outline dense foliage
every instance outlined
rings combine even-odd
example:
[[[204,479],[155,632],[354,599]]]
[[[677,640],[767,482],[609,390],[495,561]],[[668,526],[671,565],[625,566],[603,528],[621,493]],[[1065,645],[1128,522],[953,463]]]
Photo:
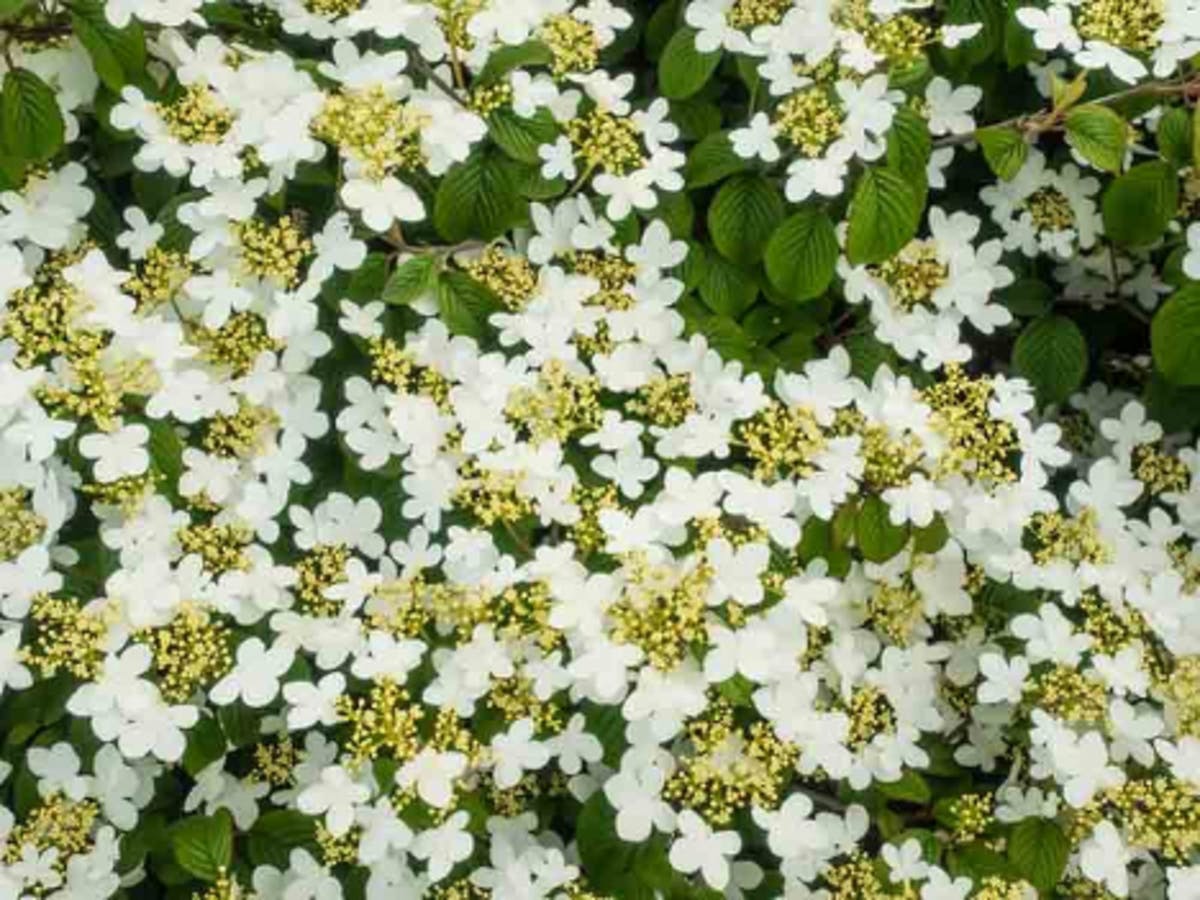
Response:
[[[0,899],[557,900],[1200,898],[1200,409],[1200,0],[9,0],[0,6]]]

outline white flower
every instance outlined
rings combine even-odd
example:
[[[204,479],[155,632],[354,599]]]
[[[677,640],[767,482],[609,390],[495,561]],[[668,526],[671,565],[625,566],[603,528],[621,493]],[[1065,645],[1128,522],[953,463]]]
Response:
[[[758,112],[745,127],[736,129],[729,133],[729,139],[735,153],[742,158],[751,159],[761,159],[765,162],[772,163],[780,159],[781,151],[775,139],[775,132],[766,113]]]
[[[356,805],[366,802],[371,794],[367,787],[355,781],[341,765],[334,765],[323,768],[317,782],[306,787],[297,797],[297,807],[306,814],[315,816],[324,815],[326,827],[335,836],[344,835],[354,823]]]
[[[925,99],[928,106],[929,128],[933,135],[960,134],[971,133],[975,127],[975,122],[970,113],[983,97],[983,90],[973,85],[955,86],[945,78],[938,76],[931,80],[925,91]]]
[[[16,691],[22,690],[32,685],[32,676],[27,667],[23,664],[20,645],[21,641],[21,628],[12,626],[0,633],[0,696],[6,688]]]
[[[365,224],[375,232],[386,232],[394,222],[412,222],[422,220],[425,216],[425,210],[420,198],[412,188],[394,177],[388,177],[378,182],[361,178],[349,179],[340,192],[341,199],[351,208],[360,212]]]
[[[428,861],[428,873],[430,878],[436,882],[444,878],[457,863],[470,857],[474,842],[470,834],[466,829],[469,819],[468,812],[460,810],[456,812],[435,828],[419,833],[412,843],[410,851],[416,858]]]
[[[947,512],[952,507],[952,499],[949,493],[941,490],[923,475],[917,473],[911,477],[906,484],[885,489],[881,496],[888,505],[889,520],[895,525],[902,525],[909,522],[920,528],[925,528],[933,522],[935,514]]]
[[[242,642],[238,647],[234,669],[214,685],[209,693],[210,700],[219,705],[226,705],[240,699],[248,706],[259,708],[267,705],[278,695],[280,678],[291,666],[295,656],[295,649],[280,642],[276,643],[268,650],[260,638],[252,637]]]
[[[1129,896],[1128,866],[1131,858],[1130,853],[1115,826],[1105,818],[1095,827],[1090,837],[1080,847],[1080,867],[1087,878],[1119,897]]]
[[[80,452],[87,458],[95,461],[94,466],[95,477],[102,482],[112,482],[124,477],[139,475],[149,467],[150,456],[145,446],[150,436],[149,428],[139,423],[128,425],[121,425],[111,432],[96,432],[83,436],[79,442]]]
[[[123,219],[130,228],[117,236],[116,244],[127,252],[131,258],[136,260],[144,258],[149,250],[161,239],[165,232],[164,226],[158,222],[151,223],[143,210],[137,207],[129,207],[123,211]]]
[[[78,755],[69,743],[61,741],[48,748],[40,747],[30,747],[26,755],[27,762],[31,772],[38,777],[38,792],[43,797],[58,793],[65,794],[69,798],[77,801],[83,799],[88,790],[88,780],[80,774],[81,761]]]
[[[553,144],[543,144],[538,147],[538,154],[542,161],[541,173],[542,177],[550,180],[561,177],[571,181],[577,177],[577,171],[574,160],[574,150],[568,139],[564,136],[560,136]]]
[[[986,681],[978,688],[979,701],[983,703],[1019,703],[1024,691],[1030,671],[1030,664],[1024,657],[1018,656],[1009,661],[997,653],[986,653],[979,659],[979,668]]]
[[[889,869],[889,878],[894,882],[918,881],[924,879],[930,871],[930,866],[925,862],[921,842],[914,838],[910,838],[901,846],[886,844],[882,849],[882,856]]]
[[[637,843],[646,840],[653,829],[666,832],[674,828],[675,816],[670,805],[661,799],[661,792],[666,782],[666,775],[659,767],[651,765],[634,772],[624,768],[604,783],[604,794],[617,813],[615,823],[618,836],[624,841]]]
[[[490,743],[494,762],[493,773],[497,786],[503,789],[515,786],[520,780],[524,771],[532,771],[542,768],[550,760],[550,752],[546,745],[534,738],[534,722],[528,718],[523,718],[514,723],[507,731],[496,735]]]
[[[340,673],[335,672],[324,676],[316,685],[306,682],[291,682],[283,686],[283,695],[289,706],[287,717],[288,727],[293,730],[308,728],[318,723],[325,726],[330,726],[340,721],[341,717],[336,707],[336,702],[345,689],[346,683],[345,677]]]
[[[928,881],[921,887],[920,900],[965,900],[971,890],[972,884],[971,879],[964,877],[953,878],[940,868],[931,868]]]
[[[426,747],[400,768],[396,775],[397,783],[404,787],[414,786],[421,799],[432,806],[442,808],[449,806],[453,796],[454,782],[467,768],[467,759],[463,754],[455,751],[442,752]]]
[[[730,859],[738,853],[742,845],[741,837],[734,830],[715,831],[695,812],[686,809],[679,814],[677,822],[681,834],[672,843],[669,854],[670,863],[677,871],[687,874],[699,871],[707,884],[718,890],[724,889],[730,878]]]

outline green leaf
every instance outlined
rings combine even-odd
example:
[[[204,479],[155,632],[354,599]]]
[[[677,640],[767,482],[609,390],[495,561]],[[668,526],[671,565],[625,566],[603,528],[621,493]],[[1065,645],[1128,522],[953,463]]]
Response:
[[[740,317],[754,301],[758,291],[758,285],[754,273],[740,267],[721,256],[709,253],[705,273],[699,288],[701,298],[707,306],[715,312],[735,319]]]
[[[924,184],[927,179],[926,171],[932,152],[932,140],[926,120],[909,107],[901,107],[897,112],[887,136],[887,162],[889,168],[901,173],[912,181]]]
[[[729,179],[718,191],[708,211],[708,228],[714,244],[719,252],[732,261],[747,265],[755,263],[762,257],[767,240],[784,217],[784,202],[778,188],[763,176],[751,174],[742,174]]]
[[[1069,141],[1082,156],[1101,169],[1112,172],[1119,172],[1123,166],[1129,134],[1129,129],[1124,119],[1110,109],[1094,104],[1086,104],[1071,109],[1066,115],[1065,126]]]
[[[0,0],[0,21],[4,21],[12,18],[16,16],[27,6],[31,4],[34,0]]]
[[[553,53],[547,45],[540,41],[533,40],[520,44],[503,46],[490,54],[483,68],[474,80],[475,84],[482,85],[497,81],[504,75],[517,68],[525,68],[538,65],[550,65],[553,61]]]
[[[866,499],[859,510],[855,522],[855,540],[864,558],[871,562],[882,563],[892,558],[904,548],[908,539],[908,530],[906,526],[896,526],[890,521],[888,504],[879,497],[871,496]]]
[[[188,732],[186,745],[182,760],[184,770],[194,778],[198,773],[224,755],[227,745],[224,734],[216,718],[211,716],[202,716]]]
[[[926,779],[918,772],[911,770],[906,770],[899,780],[890,782],[876,782],[875,786],[883,796],[893,800],[897,800],[917,804],[927,804],[932,797],[932,791]]]
[[[923,193],[902,174],[887,167],[867,169],[860,178],[850,207],[846,251],[850,262],[855,265],[878,263],[886,260],[903,248],[916,234],[923,210]]]
[[[438,267],[435,258],[430,255],[421,255],[413,257],[398,265],[386,282],[380,298],[386,303],[392,305],[408,305],[436,288]]]
[[[1022,278],[998,292],[997,299],[1015,315],[1029,317],[1042,315],[1050,310],[1053,304],[1054,292],[1048,285],[1041,281],[1031,278]]]
[[[721,315],[710,315],[704,317],[700,324],[699,330],[706,338],[710,346],[725,359],[745,362],[750,359],[753,349],[752,343],[735,320]]]
[[[261,737],[261,718],[259,713],[239,700],[219,709],[218,717],[223,730],[230,744],[237,748],[248,746],[258,741]]]
[[[693,147],[688,157],[684,170],[685,179],[689,187],[694,188],[704,187],[715,183],[732,174],[744,171],[751,167],[750,161],[737,155],[734,151],[727,132],[714,132],[706,136]]]
[[[439,313],[443,322],[452,333],[482,338],[487,317],[502,308],[500,301],[492,292],[465,273],[456,271],[444,271],[438,281],[438,297]]]
[[[821,208],[811,207],[791,215],[776,228],[767,243],[764,260],[767,275],[771,285],[790,299],[797,301],[809,300],[823,294],[831,282],[835,273],[839,250],[835,228],[828,215]]]
[[[520,195],[520,184],[514,164],[497,151],[484,148],[474,151],[467,160],[451,168],[438,187],[435,199],[433,220],[438,233],[448,242],[456,243],[471,238],[490,241],[520,222],[527,213],[527,205]]]
[[[1029,323],[1018,338],[1014,347],[1012,360],[1016,372],[1027,379],[1036,389],[1039,399],[1043,404],[1058,403],[1067,399],[1082,383],[1088,367],[1088,350],[1085,338],[1073,321],[1063,316],[1053,315],[1037,319]]]
[[[614,812],[601,792],[596,792],[583,806],[576,823],[575,834],[581,863],[589,884],[593,889],[628,900],[654,900],[656,893],[667,889],[673,879],[673,870],[667,858],[666,841],[661,833],[653,833],[648,840],[636,844],[623,841],[616,833]]]
[[[147,448],[155,471],[165,477],[170,485],[176,485],[182,470],[182,462],[183,444],[172,423],[165,420],[153,420],[145,422],[150,431]]]
[[[73,31],[88,52],[98,76],[108,89],[118,94],[125,84],[141,80],[146,66],[145,38],[141,25],[133,18],[124,28],[118,29],[109,22],[104,10],[104,4],[98,0],[78,0],[69,6]]]
[[[1172,384],[1184,387],[1200,387],[1200,284],[1192,284],[1176,293],[1158,310],[1151,324],[1151,346],[1154,363],[1159,372]]]
[[[929,525],[922,528],[918,528],[913,530],[914,548],[917,552],[927,554],[935,554],[944,547],[949,538],[949,530],[943,517],[939,513]]]
[[[1052,102],[1055,111],[1062,112],[1071,108],[1084,96],[1088,87],[1088,74],[1087,70],[1082,70],[1070,81],[1065,81],[1055,73],[1051,73],[1050,79]]]
[[[554,143],[559,134],[559,129],[548,109],[541,108],[532,116],[526,118],[519,115],[510,108],[504,107],[493,111],[487,118],[489,133],[498,146],[509,156],[517,161],[534,164],[542,162],[537,151],[540,145]]]
[[[1142,247],[1153,243],[1164,234],[1177,212],[1179,195],[1178,177],[1170,164],[1157,160],[1135,166],[1112,183],[1105,192],[1102,203],[1102,214],[1106,234],[1116,243],[1128,247]]]
[[[710,78],[720,62],[722,55],[719,51],[701,53],[695,46],[696,30],[684,26],[674,33],[664,49],[657,66],[660,93],[670,100],[681,100],[691,96],[700,90]]]
[[[1193,164],[1193,147],[1192,122],[1187,110],[1179,107],[1168,109],[1161,119],[1156,133],[1159,151],[1163,158],[1180,170]]]
[[[227,810],[222,809],[212,816],[190,816],[178,822],[171,830],[171,847],[176,862],[189,873],[203,881],[212,882],[228,869],[232,860],[233,838],[232,820]]]
[[[54,155],[64,144],[64,123],[52,89],[33,72],[22,68],[11,68],[5,76],[0,96],[0,136],[7,151],[24,160],[43,161]]]
[[[297,811],[288,809],[279,809],[266,812],[257,819],[248,834],[247,855],[254,866],[271,865],[281,869],[287,867],[290,850],[300,847],[313,851],[316,847],[316,824],[313,819]]]
[[[650,15],[643,32],[643,42],[647,58],[656,62],[670,39],[675,27],[680,4],[680,0],[667,0],[667,2],[656,2],[654,12]]]
[[[368,253],[364,261],[352,274],[346,290],[348,298],[356,302],[365,303],[378,299],[384,289],[387,278],[388,262],[386,255],[381,252]]]
[[[991,170],[1002,180],[1012,180],[1024,165],[1029,153],[1029,146],[1021,132],[1015,128],[998,126],[979,129],[975,133],[975,137]]]
[[[1015,870],[1041,892],[1042,896],[1048,896],[1060,879],[1065,869],[1071,849],[1071,842],[1054,821],[1034,817],[1022,820],[1014,827],[1007,844],[1007,855]]]

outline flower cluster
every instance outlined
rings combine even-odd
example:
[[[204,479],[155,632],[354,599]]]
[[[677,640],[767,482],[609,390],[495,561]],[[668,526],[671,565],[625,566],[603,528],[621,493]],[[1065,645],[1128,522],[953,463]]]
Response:
[[[1200,343],[1199,134],[1189,104],[1200,97],[1198,0],[1054,0],[1039,6],[898,0],[254,0],[47,0],[0,8],[0,900],[98,900],[163,896],[216,900],[598,900],[602,898],[1016,900],[1056,897],[1200,899]],[[1025,90],[988,99],[989,65]]]

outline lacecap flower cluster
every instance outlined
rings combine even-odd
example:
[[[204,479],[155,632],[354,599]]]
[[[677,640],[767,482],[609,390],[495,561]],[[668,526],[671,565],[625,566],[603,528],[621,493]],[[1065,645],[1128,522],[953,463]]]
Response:
[[[1133,392],[1097,383],[1055,405],[978,349],[1015,321],[1007,292],[1036,266],[1066,299],[1153,311],[1169,291],[1156,248],[1118,253],[1106,238],[1098,194],[1105,174],[1073,149],[1031,144],[1009,179],[988,175],[972,142],[983,88],[928,65],[975,42],[992,19],[917,0],[696,0],[636,8],[603,0],[110,0],[2,4],[3,136],[60,130],[53,147],[0,169],[0,899],[202,898],[206,900],[800,898],[1200,898],[1200,443],[1160,426]],[[1135,84],[1171,76],[1200,50],[1197,0],[1057,0],[1010,7],[1018,34],[1040,53],[1028,70],[1049,99],[1078,69]],[[828,256],[824,284],[793,290],[818,308],[832,291],[855,330],[818,342],[782,288],[801,276],[767,258],[766,307],[745,318],[738,264],[763,258],[709,218],[711,249],[687,191],[728,176],[771,183],[771,223],[808,228],[794,253]],[[864,167],[896,160],[896,137],[918,126],[931,143],[910,179],[931,193],[916,234],[893,251],[866,254],[846,203]],[[697,101],[667,99],[629,50],[658,40],[656,52],[735,60],[754,86],[745,115],[712,142]],[[1176,267],[1200,276],[1200,232],[1175,225]],[[972,206],[937,198],[961,168],[982,173]],[[758,200],[736,217],[753,242]]]

